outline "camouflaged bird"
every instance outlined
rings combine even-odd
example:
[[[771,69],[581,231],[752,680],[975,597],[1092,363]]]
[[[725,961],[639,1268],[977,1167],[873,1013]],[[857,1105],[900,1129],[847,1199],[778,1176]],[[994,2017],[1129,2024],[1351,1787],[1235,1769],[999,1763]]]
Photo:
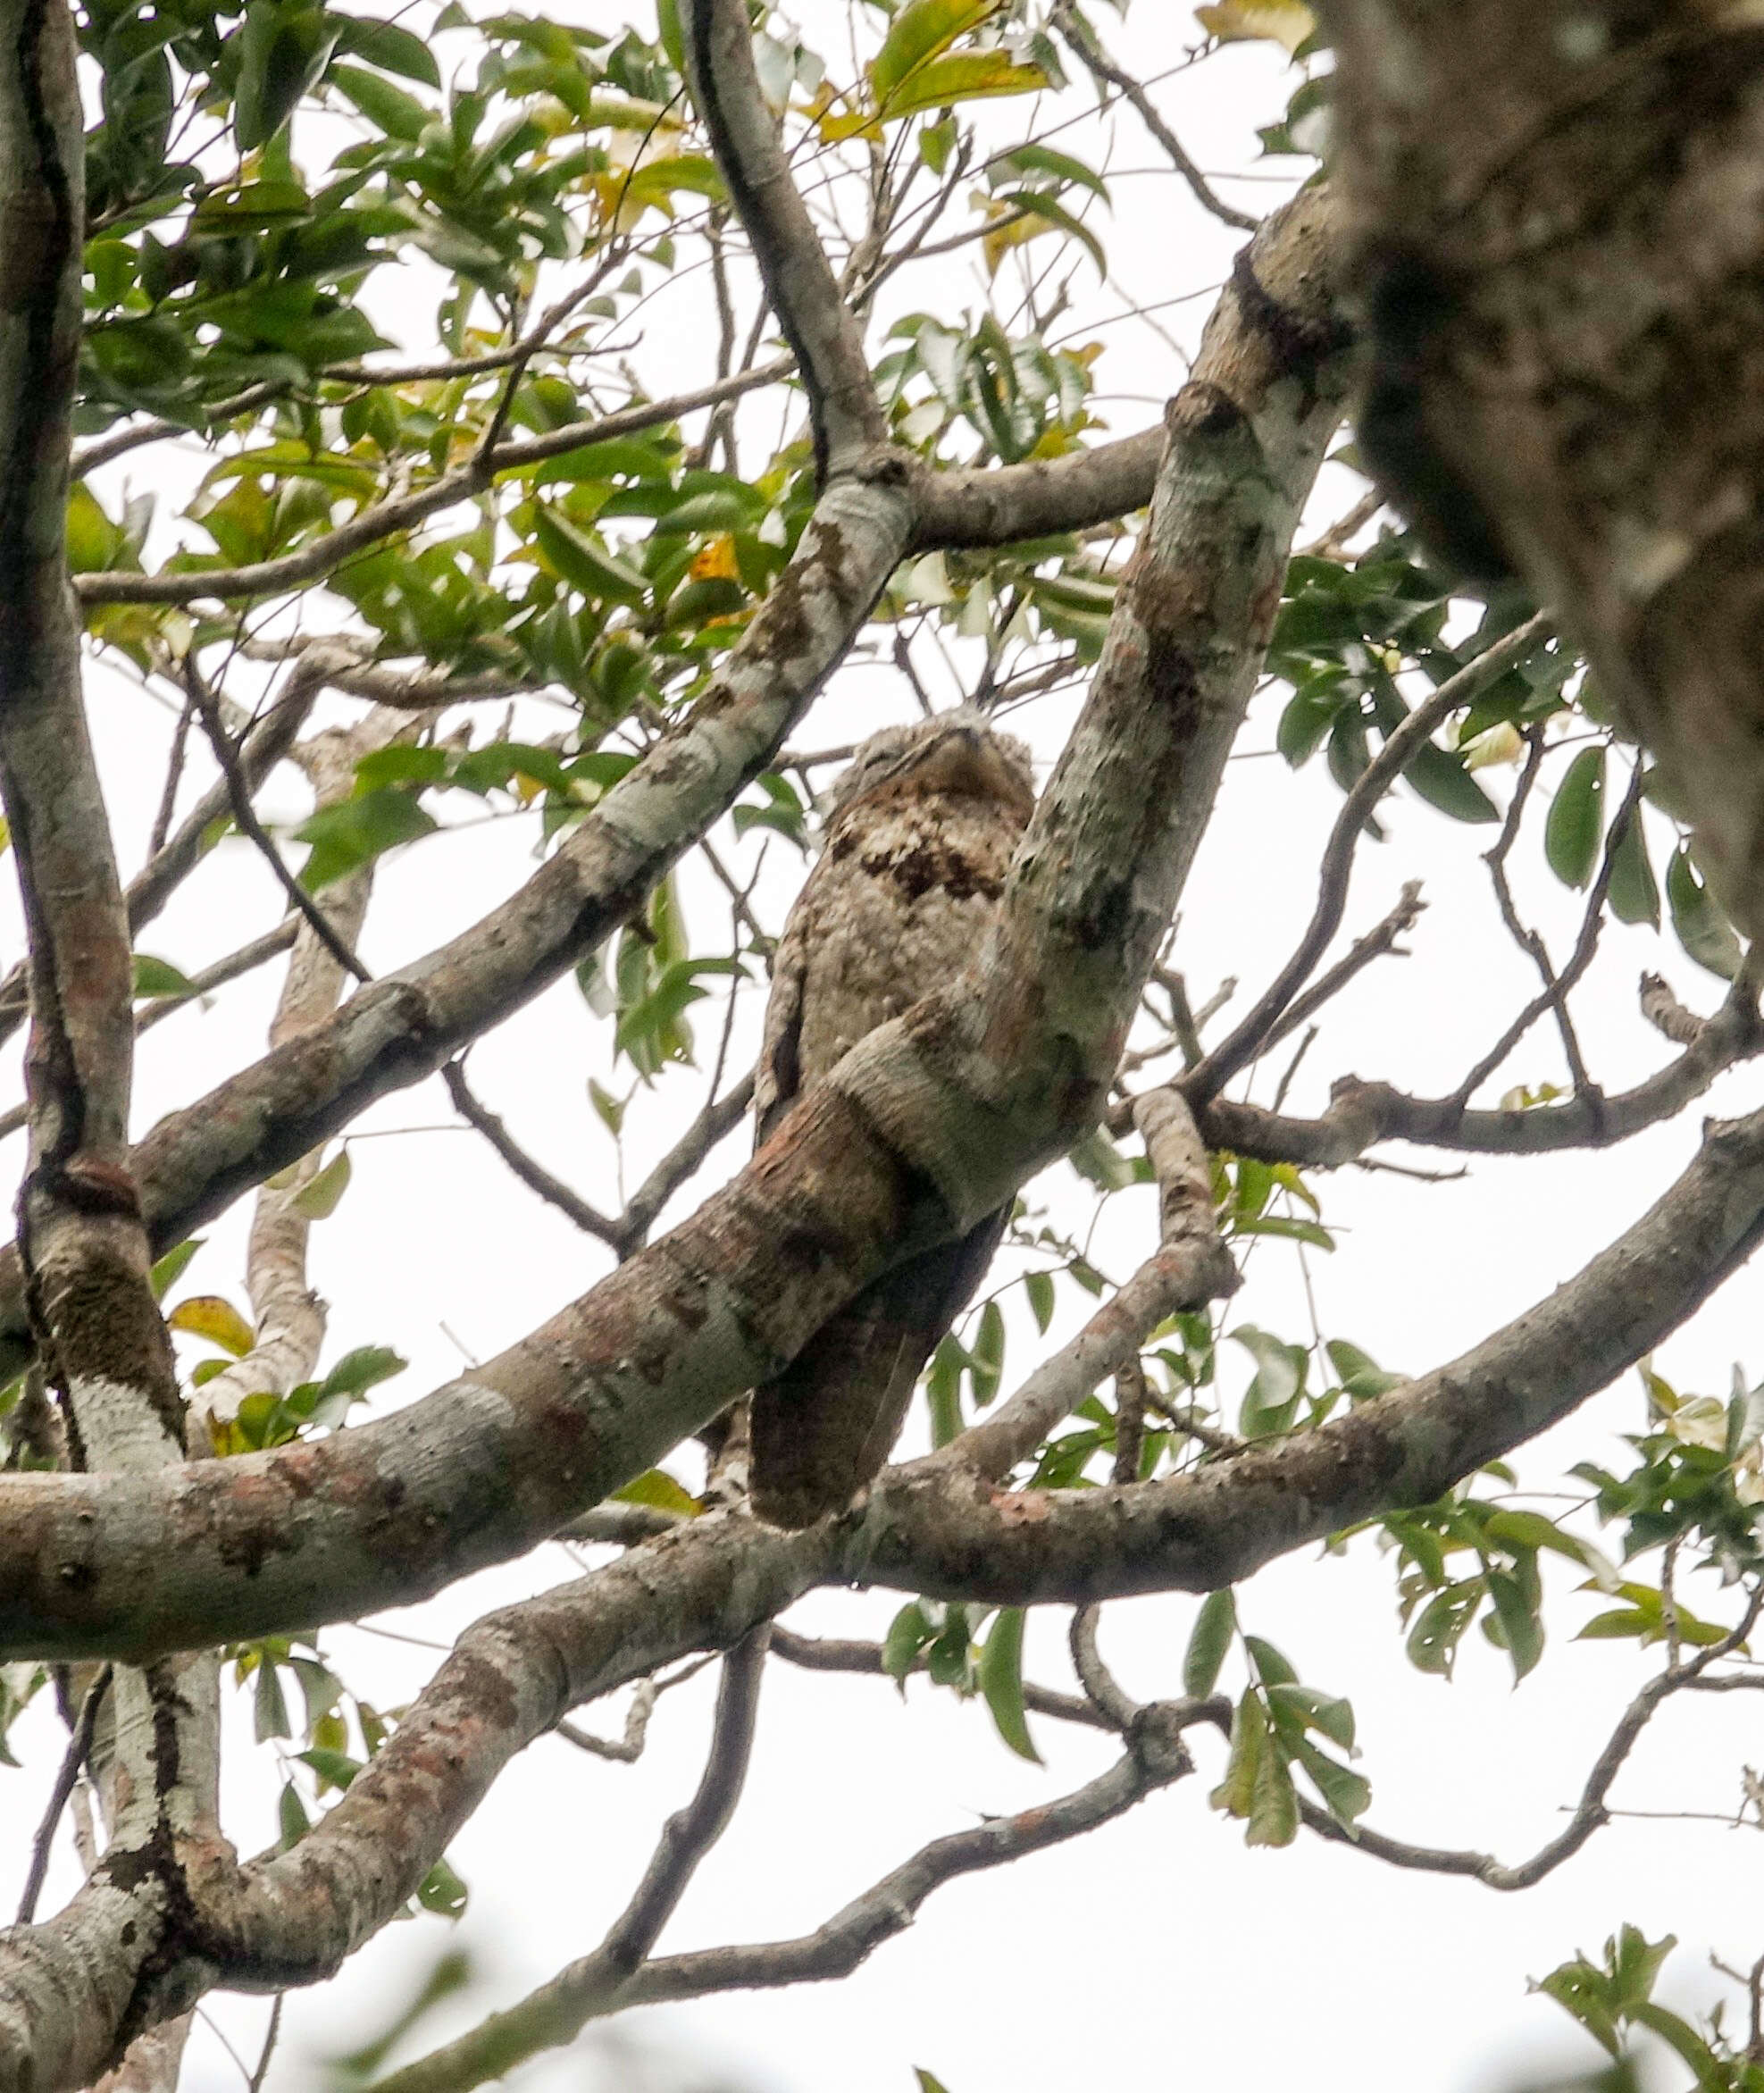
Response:
[[[1035,801],[1028,751],[1021,742],[992,732],[981,714],[966,707],[874,736],[857,749],[832,795],[820,855],[788,919],[777,949],[756,1088],[757,1142],[764,1143],[795,1098],[821,1080],[858,1040],[964,969],[993,917],[1012,858]],[[920,1371],[982,1277],[1007,1220],[1007,1209],[978,1224],[966,1237],[937,1246],[883,1274],[829,1322],[784,1372],[756,1391],[752,1402],[751,1490],[754,1510],[772,1524],[798,1528],[843,1505],[881,1469],[899,1430]]]

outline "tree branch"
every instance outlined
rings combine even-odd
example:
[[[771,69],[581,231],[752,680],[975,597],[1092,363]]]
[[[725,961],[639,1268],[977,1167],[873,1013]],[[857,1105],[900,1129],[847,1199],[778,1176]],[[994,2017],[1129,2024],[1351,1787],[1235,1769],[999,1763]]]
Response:
[[[1392,733],[1347,795],[1325,849],[1319,872],[1319,898],[1311,920],[1296,950],[1233,1031],[1183,1079],[1184,1093],[1197,1108],[1209,1104],[1228,1081],[1260,1051],[1269,1030],[1309,975],[1340,926],[1343,916],[1357,844],[1368,816],[1412,758],[1451,713],[1468,705],[1486,684],[1528,652],[1551,628],[1542,612],[1488,648],[1420,703]]]
[[[698,1787],[689,1806],[668,1820],[641,1883],[599,1946],[511,2009],[493,2014],[466,2035],[375,2082],[373,2093],[457,2093],[504,2075],[527,2058],[570,2041],[589,2020],[603,2013],[647,1958],[703,1858],[725,1830],[740,1798],[749,1761],[769,1630],[757,1628],[724,1659],[711,1746]]]
[[[1225,223],[1253,233],[1259,221],[1225,203],[1214,191],[1140,83],[1111,61],[1086,21],[1067,2],[1056,7],[1053,19],[1063,39],[1089,71],[1099,89],[1107,83],[1128,101],[1202,207]]]
[[[355,555],[484,491],[499,473],[563,455],[571,450],[663,424],[773,381],[792,368],[787,358],[690,391],[553,430],[541,436],[504,441],[489,453],[476,454],[424,488],[383,500],[293,552],[244,565],[146,574],[113,570],[76,575],[73,586],[81,604],[183,604],[278,594],[319,581]]]
[[[1295,520],[1337,417],[1347,369],[1317,255],[1325,199],[1308,191],[1259,237],[1265,298],[1295,301],[1277,330],[1236,290],[1215,315],[1194,380],[1173,409],[1170,461],[1087,708],[1035,817],[975,974],[868,1037],[794,1112],[744,1172],[688,1221],[511,1350],[419,1404],[330,1439],[108,1486],[101,1532],[84,1522],[79,1478],[19,1477],[0,1543],[0,1645],[138,1648],[353,1616],[524,1550],[637,1472],[797,1352],[830,1313],[886,1263],[976,1219],[1091,1121],[1118,1059],[1121,1033],[1167,925],[1250,691]],[[810,593],[814,532],[738,646],[685,727],[622,782],[537,877],[563,888],[559,942],[582,930],[581,871],[626,838],[631,884],[612,889],[623,908],[778,746],[802,688],[855,631],[906,530],[864,562],[862,484],[835,478],[822,506],[840,505],[838,618]],[[408,1082],[414,1040],[438,1060],[462,1017],[531,984],[530,948],[504,927],[531,923],[531,889],[453,949],[476,969],[448,1007],[446,955],[362,990],[330,1024],[270,1057],[288,1087],[322,1081],[323,1108],[271,1119],[212,1101],[183,1118],[205,1183],[184,1185],[176,1224],[150,1168],[161,1226],[169,1233],[234,1184],[305,1152],[372,1087],[338,1060],[350,1032]],[[782,663],[767,651],[776,620],[789,619]],[[235,1144],[230,1176],[216,1171],[216,1141]],[[79,1562],[76,1583],[50,1569]]]
[[[771,305],[790,345],[809,401],[819,480],[887,440],[888,424],[874,386],[858,328],[846,306],[795,184],[755,73],[749,17],[740,0],[686,0],[682,21],[691,88],[732,200],[748,234]]]

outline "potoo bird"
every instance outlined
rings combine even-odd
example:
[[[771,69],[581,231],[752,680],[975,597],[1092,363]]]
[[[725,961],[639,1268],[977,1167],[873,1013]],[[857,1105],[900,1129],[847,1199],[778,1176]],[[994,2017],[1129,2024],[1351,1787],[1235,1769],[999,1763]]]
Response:
[[[831,801],[820,856],[788,919],[777,949],[756,1088],[757,1142],[764,1143],[796,1097],[822,1079],[857,1041],[962,971],[994,916],[1013,854],[1035,802],[1028,750],[1020,741],[991,732],[981,714],[964,707],[909,727],[884,730],[858,747]],[[755,1511],[772,1524],[798,1528],[845,1504],[885,1461],[922,1368],[982,1278],[1007,1219],[1007,1210],[989,1218],[959,1240],[939,1245],[884,1273],[823,1327],[784,1372],[756,1391],[752,1402],[751,1492]]]

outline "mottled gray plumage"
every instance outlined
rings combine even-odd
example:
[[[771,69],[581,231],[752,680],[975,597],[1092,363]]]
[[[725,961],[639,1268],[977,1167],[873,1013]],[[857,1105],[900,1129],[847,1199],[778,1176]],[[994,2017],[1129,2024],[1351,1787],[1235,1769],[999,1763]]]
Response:
[[[993,917],[1012,857],[1034,802],[1028,750],[965,707],[908,728],[889,729],[861,745],[840,780],[828,812],[822,852],[791,912],[778,946],[756,1088],[757,1137],[763,1143],[797,1096],[820,1081],[855,1042],[963,969]],[[844,1505],[885,1461],[922,1367],[983,1275],[1007,1218],[999,1213],[958,1241],[937,1246],[884,1274],[820,1331],[797,1361],[753,1395],[752,1494],[755,1509],[772,1523],[798,1528]]]

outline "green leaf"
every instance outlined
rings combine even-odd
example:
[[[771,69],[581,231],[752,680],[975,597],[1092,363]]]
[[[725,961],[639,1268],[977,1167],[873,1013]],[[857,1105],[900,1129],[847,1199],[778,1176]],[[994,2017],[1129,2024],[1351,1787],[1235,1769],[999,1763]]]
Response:
[[[280,1849],[287,1852],[297,1844],[310,1828],[310,1820],[291,1780],[283,1787],[279,1800],[278,1811]]]
[[[1296,1683],[1297,1674],[1289,1660],[1275,1645],[1259,1637],[1248,1633],[1243,1637],[1245,1649],[1264,1687]]]
[[[1606,754],[1603,745],[1583,749],[1575,756],[1556,794],[1546,820],[1544,843],[1546,860],[1559,879],[1570,887],[1583,890],[1590,884],[1598,861],[1602,834]]]
[[[1404,767],[1406,780],[1423,800],[1453,819],[1468,823],[1492,823],[1500,820],[1500,810],[1470,774],[1461,755],[1425,743]]]
[[[170,963],[146,954],[138,952],[133,955],[133,994],[136,999],[187,998],[197,992],[188,978]]]
[[[1050,1324],[1055,1310],[1055,1288],[1051,1276],[1044,1270],[1034,1270],[1026,1274],[1024,1281],[1024,1290],[1040,1335],[1045,1335]]]
[[[901,1608],[892,1620],[883,1641],[882,1661],[884,1673],[902,1685],[917,1661],[920,1653],[939,1631],[916,1600]]]
[[[385,787],[323,807],[294,833],[296,839],[313,846],[300,875],[301,883],[311,894],[365,865],[387,850],[431,833],[438,825],[410,791]]]
[[[1297,1796],[1288,1762],[1276,1746],[1272,1733],[1265,1733],[1264,1744],[1255,1768],[1245,1844],[1250,1846],[1284,1847],[1296,1838],[1300,1821]]]
[[[1000,1736],[1014,1752],[1036,1764],[1042,1762],[1028,1730],[1024,1711],[1021,1665],[1024,1613],[1021,1607],[1000,1610],[979,1659],[978,1683]]]
[[[1230,1586],[1208,1594],[1198,1612],[1183,1660],[1183,1693],[1194,1699],[1205,1699],[1212,1695],[1236,1629],[1234,1597]]]
[[[900,88],[888,96],[882,113],[890,120],[972,100],[1039,91],[1049,85],[1048,76],[1039,66],[1017,63],[1002,49],[956,54],[935,59],[917,70]]]
[[[1314,1729],[1347,1752],[1355,1747],[1355,1720],[1351,1705],[1345,1698],[1329,1695],[1295,1680],[1271,1684],[1267,1691],[1271,1711],[1278,1715],[1283,1713],[1298,1729]]]
[[[1333,1369],[1347,1394],[1358,1400],[1370,1399],[1403,1385],[1408,1377],[1382,1370],[1367,1352],[1343,1340],[1329,1340],[1325,1349]]]
[[[335,64],[330,70],[328,81],[339,88],[367,120],[388,137],[414,142],[431,122],[436,121],[436,113],[414,97],[378,75],[347,64]]]
[[[322,5],[298,4],[298,0],[250,0],[238,38],[240,56],[234,103],[234,128],[240,149],[248,152],[267,145],[288,121],[299,102],[316,85],[329,63],[341,33],[342,22],[327,15]]]
[[[349,1184],[352,1171],[347,1148],[344,1147],[305,1184],[288,1202],[292,1210],[309,1221],[327,1218],[334,1212]]]
[[[895,18],[869,70],[871,83],[878,100],[883,102],[913,73],[997,11],[1001,0],[909,0]]]
[[[326,1397],[342,1394],[357,1397],[364,1394],[368,1389],[405,1370],[408,1362],[391,1347],[369,1345],[353,1348],[334,1364],[320,1385],[320,1393]]]
[[[1450,1678],[1459,1643],[1484,1595],[1481,1577],[1450,1585],[1430,1599],[1412,1625],[1405,1645],[1411,1662],[1420,1670]]]
[[[1112,204],[1105,180],[1084,162],[1044,144],[1028,143],[995,156],[988,168],[1007,167],[1025,173],[1046,173],[1054,176],[1062,185],[1086,188],[1107,205]]]
[[[1516,1684],[1536,1666],[1544,1647],[1544,1630],[1535,1607],[1517,1579],[1503,1571],[1492,1568],[1487,1573],[1487,1588],[1501,1633],[1501,1645],[1507,1649],[1513,1663]]]
[[[1210,1794],[1211,1806],[1237,1818],[1248,1818],[1253,1806],[1256,1781],[1262,1757],[1271,1749],[1266,1711],[1258,1695],[1252,1687],[1245,1690],[1234,1711],[1225,1778]]]
[[[469,1894],[467,1887],[445,1858],[436,1862],[417,1888],[416,1900],[424,1910],[456,1920],[463,1916],[467,1907]]]
[[[918,2081],[919,2093],[949,2093],[943,2083],[933,2074],[922,2067],[915,2067],[915,2075]]]
[[[1629,924],[1646,923],[1658,931],[1661,922],[1659,890],[1651,864],[1640,806],[1633,808],[1612,848],[1608,897],[1612,912],[1619,921]]]
[[[1308,1356],[1303,1347],[1290,1344],[1253,1326],[1241,1326],[1228,1335],[1256,1359],[1258,1369],[1243,1396],[1239,1420],[1240,1429],[1245,1437],[1265,1436],[1287,1429],[1304,1385]]]
[[[155,1301],[162,1301],[170,1288],[182,1274],[203,1243],[204,1238],[190,1238],[171,1249],[153,1265],[150,1274],[150,1286]]]
[[[591,600],[610,600],[634,607],[644,603],[650,587],[644,574],[601,548],[591,537],[555,509],[540,507],[534,514],[534,537],[541,554],[563,580]]]
[[[1688,845],[1681,843],[1669,861],[1667,876],[1667,899],[1674,929],[1685,952],[1701,966],[1726,980],[1734,979],[1743,954],[1738,939],[1706,883]]]
[[[280,1686],[278,1665],[265,1655],[257,1665],[254,1717],[255,1739],[260,1743],[274,1738],[289,1737],[292,1732],[285,1698]]]
[[[1295,1754],[1336,1821],[1349,1829],[1369,1805],[1372,1788],[1365,1778],[1336,1761],[1307,1739],[1300,1739],[1295,1746]]]
[[[1005,1325],[999,1302],[990,1299],[982,1308],[973,1344],[968,1348],[968,1367],[975,1407],[984,1407],[995,1397],[1001,1378],[1006,1343]]]
[[[933,1444],[938,1448],[952,1441],[961,1430],[960,1380],[966,1360],[966,1350],[952,1334],[940,1341],[924,1380]]]
[[[439,65],[428,41],[394,22],[339,16],[333,11],[330,20],[342,22],[338,48],[362,58],[368,63],[439,89],[441,84]]]
[[[1021,188],[1001,192],[995,201],[1015,208],[1030,219],[1039,219],[1080,242],[1092,259],[1100,276],[1107,279],[1108,264],[1102,243],[1090,229],[1064,205],[1041,191]],[[1023,90],[1010,87],[986,90],[1001,94]]]
[[[364,1763],[343,1751],[313,1746],[293,1755],[319,1776],[322,1794],[326,1787],[346,1790]]]
[[[187,1297],[170,1312],[165,1319],[170,1327],[207,1339],[236,1357],[244,1357],[256,1342],[253,1327],[227,1300],[214,1294]]]

